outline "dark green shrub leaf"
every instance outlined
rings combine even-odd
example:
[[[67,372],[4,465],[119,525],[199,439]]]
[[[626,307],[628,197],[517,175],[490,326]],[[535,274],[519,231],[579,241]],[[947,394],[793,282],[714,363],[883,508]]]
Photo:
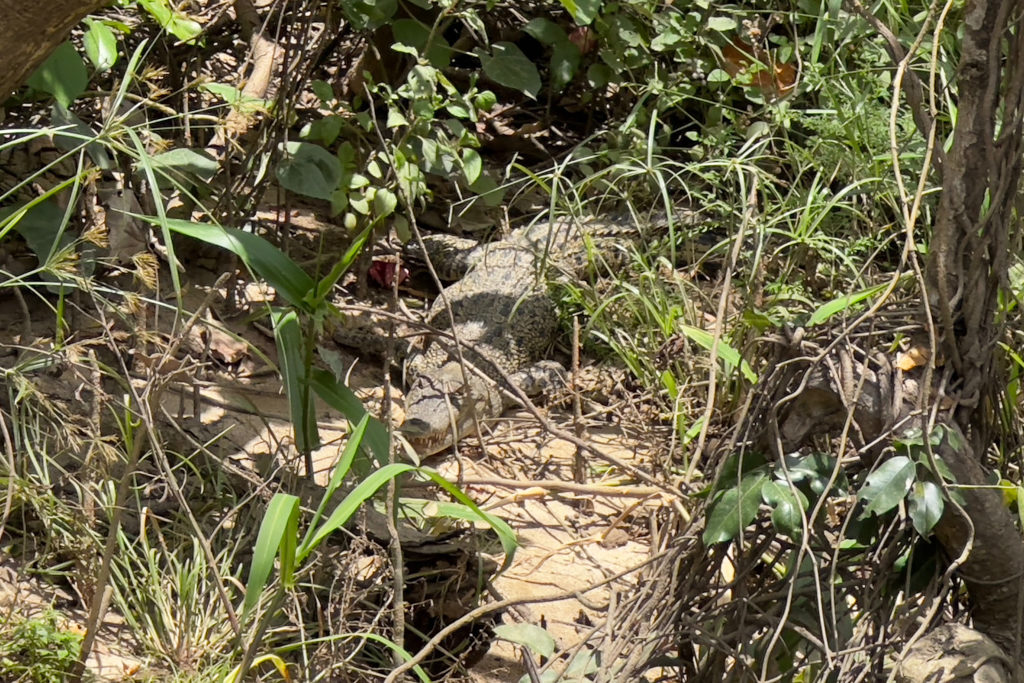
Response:
[[[768,481],[767,476],[762,470],[746,475],[736,487],[727,490],[712,503],[708,516],[707,526],[702,536],[704,544],[710,545],[731,540],[741,533],[755,518],[762,499],[761,493],[763,485]]]
[[[277,168],[277,177],[282,187],[295,193],[319,199],[329,200],[334,190],[338,187],[342,174],[341,164],[337,157],[318,145],[301,142],[289,142],[284,145],[285,157],[280,162]]]
[[[941,517],[944,509],[944,503],[941,488],[933,482],[927,481],[917,481],[914,485],[910,495],[909,513],[914,527],[922,537],[927,537]]]
[[[578,25],[584,26],[590,24],[598,14],[603,3],[602,0],[560,0],[561,4],[570,14]]]
[[[773,507],[772,518],[773,525],[779,532],[795,538],[802,534],[802,520],[801,511],[807,509],[808,501],[805,495],[797,489],[790,488],[786,482],[767,481],[762,488],[762,498],[765,503]]]
[[[341,0],[340,4],[346,17],[356,30],[373,30],[390,21],[398,6],[397,0]]]
[[[536,17],[526,24],[523,28],[524,31],[537,40],[545,45],[552,46],[557,45],[561,43],[568,42],[568,38],[564,30],[554,22],[544,17]]]
[[[573,79],[579,66],[581,55],[579,48],[571,42],[566,41],[555,45],[551,59],[551,87],[557,90],[562,88]]]
[[[492,45],[492,54],[480,53],[480,57],[484,72],[489,78],[502,85],[522,92],[535,100],[541,86],[541,80],[536,66],[522,52],[515,44],[507,42],[499,42]]]
[[[65,42],[60,44],[27,80],[27,84],[36,90],[50,94],[65,108],[70,107],[73,102],[86,88],[89,78],[86,67],[82,59],[70,42]]]
[[[910,458],[903,456],[896,456],[889,459],[868,476],[866,485],[860,492],[859,497],[867,503],[864,515],[873,513],[879,515],[889,511],[898,505],[910,489],[916,477],[916,465]]]

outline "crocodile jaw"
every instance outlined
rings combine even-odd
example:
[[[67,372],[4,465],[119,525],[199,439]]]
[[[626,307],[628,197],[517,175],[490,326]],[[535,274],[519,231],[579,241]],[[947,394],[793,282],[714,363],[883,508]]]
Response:
[[[421,457],[429,456],[447,449],[473,429],[473,417],[484,419],[500,416],[502,409],[501,395],[496,386],[467,370],[469,384],[467,388],[462,369],[455,363],[447,363],[443,367],[424,373],[415,379],[406,397],[406,418],[400,429],[403,435]]]

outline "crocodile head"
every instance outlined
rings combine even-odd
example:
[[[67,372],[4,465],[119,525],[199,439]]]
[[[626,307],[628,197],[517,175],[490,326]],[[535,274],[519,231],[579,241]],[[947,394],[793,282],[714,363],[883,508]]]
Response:
[[[440,367],[423,373],[416,378],[406,396],[405,407],[406,419],[399,430],[420,456],[428,456],[444,450],[466,435],[472,432],[474,416],[479,419],[498,417],[502,411],[502,401],[500,392],[494,384],[478,376],[468,369],[465,374],[457,362],[449,362]]]

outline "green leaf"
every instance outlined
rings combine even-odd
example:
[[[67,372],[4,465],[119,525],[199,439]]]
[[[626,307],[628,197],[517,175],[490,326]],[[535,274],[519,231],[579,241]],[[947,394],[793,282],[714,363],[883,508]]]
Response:
[[[274,565],[275,559],[280,553],[282,582],[291,582],[296,554],[297,524],[300,502],[298,497],[289,494],[277,493],[272,499],[262,520],[254,549],[247,582],[243,613],[247,614],[255,604],[266,586]]]
[[[338,158],[319,145],[303,142],[289,142],[282,145],[286,155],[279,163],[277,169],[277,177],[282,187],[302,195],[320,199],[329,200],[333,192],[339,185],[342,175],[342,167]]]
[[[314,79],[311,83],[311,88],[316,96],[320,99],[321,103],[327,105],[335,100],[335,96],[333,88],[328,82],[320,79]]]
[[[209,181],[216,173],[219,167],[219,162],[203,149],[177,148],[152,157],[151,162],[154,168],[169,174],[173,178],[179,181],[185,180],[192,181],[186,176],[193,176],[203,181]]]
[[[724,341],[719,340],[717,352],[727,369],[738,367],[746,379],[752,383],[757,383],[758,376],[739,353]],[[710,352],[714,347],[714,336],[705,330],[687,325],[682,325],[680,329],[683,334],[692,341]]]
[[[27,80],[27,84],[37,90],[51,94],[62,105],[68,109],[78,96],[84,92],[89,80],[87,69],[81,57],[70,42],[62,42]]]
[[[835,315],[853,308],[864,301],[881,293],[888,288],[889,283],[881,284],[847,295],[840,297],[821,306],[813,312],[807,322],[808,327],[824,323]]]
[[[507,42],[498,42],[493,44],[491,56],[485,53],[479,54],[483,67],[484,73],[490,78],[503,86],[518,90],[535,99],[541,87],[541,80],[537,68],[515,44]]]
[[[304,549],[311,540],[313,531],[317,526],[325,511],[326,507],[336,491],[340,488],[345,478],[351,469],[366,434],[367,429],[370,424],[371,417],[367,412],[348,438],[345,448],[338,462],[333,469],[329,482],[322,496],[319,506],[310,522],[309,527],[300,547]]]
[[[307,308],[311,310],[318,310],[331,293],[335,285],[345,272],[350,268],[365,245],[372,233],[373,223],[365,228],[353,241],[348,248],[329,273],[322,278],[316,285],[315,290],[309,294],[305,302]],[[381,209],[386,208],[388,202],[382,201]]]
[[[202,34],[202,25],[177,10],[166,0],[138,0],[139,4],[151,15],[164,30],[170,33],[184,43],[194,43],[196,38]]]
[[[45,267],[57,252],[70,247],[74,240],[66,230],[64,212],[52,198],[39,200],[32,206],[6,207],[0,210],[0,226],[7,227],[7,221],[11,220],[11,225],[24,239],[29,248],[35,255],[40,265]]]
[[[944,503],[941,488],[933,482],[927,481],[917,481],[914,485],[910,495],[909,514],[914,527],[921,536],[926,538],[941,518],[944,508]]]
[[[911,459],[905,456],[896,456],[889,459],[867,477],[866,486],[860,490],[859,497],[868,502],[863,515],[874,514],[881,515],[896,507],[904,498],[914,482],[916,475],[916,465]]]
[[[345,16],[352,24],[354,28],[360,31],[373,30],[389,22],[397,9],[398,4],[397,0],[341,0],[340,4]]]
[[[730,77],[728,73],[722,69],[716,68],[706,75],[706,79],[708,83],[720,83],[729,81]]]
[[[730,32],[735,30],[738,25],[735,19],[731,17],[721,16],[717,16],[708,18],[707,27],[711,30],[722,32]]]
[[[550,46],[554,46],[562,43],[569,42],[566,34],[564,30],[554,22],[544,17],[536,17],[527,23],[523,28],[525,32],[543,44]]]
[[[85,18],[84,23],[89,27],[83,37],[83,44],[88,58],[99,73],[109,70],[116,62],[118,57],[117,48],[117,39],[112,30],[104,22],[89,18]]]
[[[571,81],[575,76],[580,63],[581,55],[579,48],[571,42],[567,41],[555,45],[550,63],[551,75],[551,88],[559,90]]]
[[[762,487],[768,481],[767,476],[762,470],[745,475],[738,485],[723,492],[712,504],[708,515],[706,528],[702,536],[703,542],[707,545],[729,541],[736,537],[755,519],[762,497]]]
[[[808,502],[804,494],[797,489],[792,489],[788,484],[772,481],[767,481],[762,488],[762,498],[764,502],[773,507],[772,518],[773,525],[779,532],[794,538],[799,537],[803,531],[801,511],[807,508]]]
[[[573,657],[565,671],[564,676],[559,679],[565,683],[584,683],[590,680],[587,676],[595,673],[599,670],[600,654],[590,649],[584,649],[577,652]]]
[[[222,83],[200,83],[198,88],[216,96],[229,105],[232,109],[245,114],[253,114],[272,110],[274,102],[247,95],[237,88],[231,85]]]
[[[398,204],[398,200],[395,194],[386,188],[379,188],[375,194],[373,202],[374,208],[374,215],[379,218],[387,217],[393,213]]]
[[[254,273],[268,282],[289,304],[308,310],[304,300],[313,288],[313,281],[293,260],[261,237],[241,230],[177,219],[165,219],[170,230],[226,249],[237,255]],[[142,218],[155,224],[162,224],[159,220],[148,217]]]
[[[429,26],[419,21],[407,18],[394,20],[391,25],[392,30],[395,40],[402,44],[414,48],[415,56],[424,55],[428,62],[437,69],[446,69],[451,63],[453,52],[446,40],[437,32],[432,32]]]
[[[344,415],[352,424],[360,423],[369,416],[365,406],[351,390],[327,371],[313,368],[310,375],[310,385],[319,397],[332,408]],[[387,462],[389,453],[389,437],[385,426],[378,420],[370,416],[363,441],[369,448],[376,460],[381,463]]]
[[[320,445],[317,422],[312,391],[309,385],[310,362],[306,359],[306,350],[297,314],[294,310],[284,311],[277,309],[271,312],[271,317],[283,381],[286,389],[296,449],[303,454],[308,454]]]
[[[393,463],[384,466],[375,471],[358,484],[338,505],[327,519],[312,535],[297,553],[296,560],[300,562],[321,543],[324,539],[347,523],[364,502],[389,481],[403,474],[417,469],[414,465],[402,463]]]
[[[598,14],[603,4],[603,0],[560,0],[561,4],[570,14],[578,25],[583,26],[590,24]]]
[[[831,478],[838,459],[826,453],[817,452],[805,455],[785,455],[785,473],[789,480],[795,483],[806,482],[811,490],[818,495],[823,494]],[[781,472],[776,475],[782,476]]]
[[[418,470],[420,474],[430,479],[457,500],[465,505],[477,514],[480,521],[488,526],[497,534],[505,555],[505,559],[499,571],[504,571],[511,563],[518,545],[515,534],[507,523],[493,515],[480,509],[473,500],[468,497],[463,491],[430,468],[423,467]]]
[[[471,185],[477,181],[481,174],[482,170],[482,159],[479,153],[475,150],[471,148],[464,148],[462,151],[462,164],[467,183]]]
[[[474,105],[479,111],[486,112],[491,111],[497,102],[497,97],[491,90],[484,90],[477,94],[474,99]]]
[[[549,659],[554,653],[556,645],[554,638],[542,627],[528,623],[517,623],[515,624],[503,624],[493,628],[495,637],[520,645],[526,646],[536,654]]]

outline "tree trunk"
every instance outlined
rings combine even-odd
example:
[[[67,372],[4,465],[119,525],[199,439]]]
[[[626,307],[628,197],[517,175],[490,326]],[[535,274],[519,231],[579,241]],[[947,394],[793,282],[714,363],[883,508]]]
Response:
[[[6,99],[66,37],[71,28],[89,13],[106,4],[106,0],[50,0],[44,4],[36,0],[0,0],[0,54],[4,55],[5,69],[0,70],[0,102]]]

